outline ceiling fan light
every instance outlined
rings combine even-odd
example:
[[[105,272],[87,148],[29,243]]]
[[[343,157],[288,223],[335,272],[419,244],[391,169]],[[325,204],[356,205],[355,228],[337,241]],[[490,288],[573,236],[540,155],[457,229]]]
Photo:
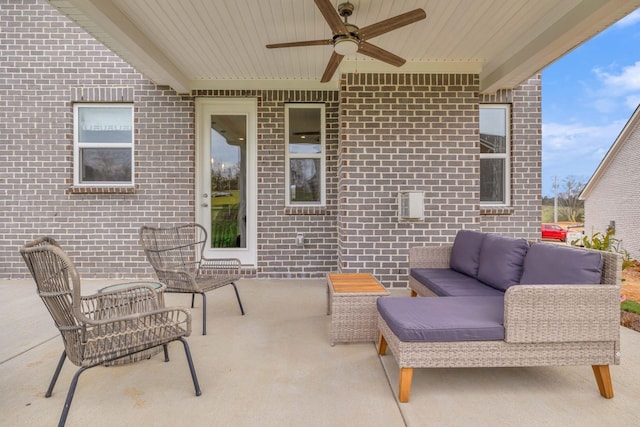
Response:
[[[334,50],[337,54],[345,56],[353,54],[358,51],[358,43],[356,39],[350,38],[337,39],[334,45]]]

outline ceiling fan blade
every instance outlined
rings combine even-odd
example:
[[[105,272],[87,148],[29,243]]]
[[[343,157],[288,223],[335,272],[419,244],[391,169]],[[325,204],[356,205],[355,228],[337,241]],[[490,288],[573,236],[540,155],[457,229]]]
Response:
[[[415,10],[390,18],[368,26],[362,28],[357,31],[357,33],[361,40],[366,40],[407,25],[426,18],[426,12],[422,9],[415,9]]]
[[[266,45],[266,48],[274,48],[295,47],[308,46],[327,45],[331,45],[334,43],[329,38],[324,40],[303,41],[297,42],[290,42],[271,44]]]
[[[406,61],[406,60],[394,54],[379,47],[364,41],[361,41],[359,45],[358,52],[365,55],[379,60],[398,67],[402,66]]]
[[[323,83],[330,81],[332,77],[337,69],[340,63],[344,57],[344,55],[340,55],[334,52],[333,52],[328,63],[323,75],[320,81]]]
[[[330,0],[315,0],[316,5],[324,17],[325,20],[329,26],[333,34],[348,34],[348,31],[341,19],[341,18],[337,11],[333,6]]]

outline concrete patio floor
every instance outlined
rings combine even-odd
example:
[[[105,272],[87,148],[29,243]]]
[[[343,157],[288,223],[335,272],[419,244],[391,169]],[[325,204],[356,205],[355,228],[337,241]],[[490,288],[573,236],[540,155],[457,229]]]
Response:
[[[415,370],[410,403],[399,404],[396,399],[398,369],[391,355],[379,358],[372,343],[329,345],[330,318],[326,315],[326,297],[324,280],[241,280],[238,286],[247,315],[241,317],[231,288],[208,293],[208,336],[201,336],[201,302],[197,299],[193,314],[193,334],[188,338],[203,394],[196,398],[181,344],[170,345],[171,362],[165,364],[160,355],[128,366],[97,367],[82,374],[68,418],[67,426],[147,425],[162,426],[539,426],[613,426],[640,425],[640,334],[622,327],[622,365],[611,367],[615,399],[601,399],[590,366],[487,369],[427,369]],[[62,349],[62,341],[31,280],[0,280],[0,426],[57,425],[75,365],[66,362],[51,399],[43,397]],[[188,295],[167,294],[166,305],[187,305],[191,301]],[[85,294],[114,281],[84,281]],[[396,290],[392,296],[408,295],[407,290]]]

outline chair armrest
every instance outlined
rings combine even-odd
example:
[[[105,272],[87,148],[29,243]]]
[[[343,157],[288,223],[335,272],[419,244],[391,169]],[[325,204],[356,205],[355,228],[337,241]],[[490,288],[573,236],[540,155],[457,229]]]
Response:
[[[505,294],[504,313],[505,341],[515,343],[567,342],[602,341],[619,341],[620,317],[620,285],[615,285],[516,285],[508,288]]]
[[[91,319],[85,318],[83,328],[83,341],[87,342],[93,339],[105,339],[112,340],[127,336],[138,336],[139,332],[150,331],[154,331],[148,334],[149,338],[157,339],[169,331],[171,327],[181,327],[184,331],[180,336],[189,336],[191,332],[191,314],[187,309],[172,307],[168,308],[161,308],[143,313],[135,313],[103,319]]]
[[[409,268],[449,268],[451,252],[453,245],[430,246],[412,247],[409,252]]]

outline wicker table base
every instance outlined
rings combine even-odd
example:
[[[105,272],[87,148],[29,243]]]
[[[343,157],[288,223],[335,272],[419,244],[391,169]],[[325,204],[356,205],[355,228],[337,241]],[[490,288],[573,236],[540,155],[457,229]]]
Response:
[[[331,337],[330,341],[332,346],[337,342],[360,342],[375,341],[378,336],[376,302],[379,297],[389,295],[388,291],[369,273],[332,273],[327,275],[327,314],[331,314]]]

